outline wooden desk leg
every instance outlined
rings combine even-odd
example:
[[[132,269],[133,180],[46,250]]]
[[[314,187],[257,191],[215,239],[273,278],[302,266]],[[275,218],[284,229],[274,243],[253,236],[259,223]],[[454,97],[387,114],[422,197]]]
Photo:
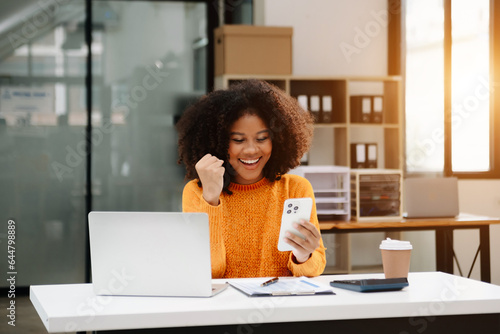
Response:
[[[480,237],[480,260],[481,280],[484,282],[491,283],[490,254],[490,242],[489,229],[489,225],[479,227]]]
[[[437,271],[441,271],[447,273],[453,274],[453,229],[443,228],[437,228],[435,237],[436,247],[436,267]]]

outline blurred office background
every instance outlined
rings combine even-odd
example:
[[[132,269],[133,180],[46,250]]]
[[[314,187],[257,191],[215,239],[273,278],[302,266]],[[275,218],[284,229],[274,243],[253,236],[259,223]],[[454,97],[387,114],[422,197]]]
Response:
[[[0,244],[6,245],[8,219],[16,221],[16,255],[17,287],[26,287],[32,284],[43,284],[83,282],[88,279],[87,210],[119,211],[180,211],[184,174],[184,168],[177,164],[177,137],[174,125],[186,105],[212,88],[213,76],[211,31],[220,23],[252,23],[252,1],[234,1],[221,12],[218,1],[150,1],[9,0],[0,2],[0,214]],[[88,48],[85,41],[87,9],[92,8],[91,87],[86,84],[88,57]],[[85,137],[91,108],[91,151],[87,147]],[[8,259],[6,254],[0,258],[0,267],[7,268]],[[8,287],[5,280],[0,287]]]

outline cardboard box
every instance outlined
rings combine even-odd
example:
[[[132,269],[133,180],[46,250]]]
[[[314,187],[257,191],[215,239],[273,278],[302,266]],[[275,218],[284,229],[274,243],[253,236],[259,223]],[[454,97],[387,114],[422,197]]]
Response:
[[[292,43],[293,27],[275,27],[244,25],[225,25],[214,29],[215,47],[215,75],[230,74],[262,74],[285,75],[292,73]]]

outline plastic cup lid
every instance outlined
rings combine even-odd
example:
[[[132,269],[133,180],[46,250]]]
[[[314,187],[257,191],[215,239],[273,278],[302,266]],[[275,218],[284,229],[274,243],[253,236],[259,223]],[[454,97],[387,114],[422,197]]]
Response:
[[[379,249],[394,250],[411,250],[412,246],[410,242],[408,241],[395,240],[388,238],[384,240],[383,240],[380,245]]]

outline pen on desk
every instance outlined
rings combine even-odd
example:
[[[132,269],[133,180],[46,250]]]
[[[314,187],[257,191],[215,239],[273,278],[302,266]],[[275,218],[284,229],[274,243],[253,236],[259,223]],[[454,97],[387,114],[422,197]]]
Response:
[[[261,284],[262,287],[265,286],[278,282],[279,278],[278,277],[274,277],[276,278],[273,278]]]

